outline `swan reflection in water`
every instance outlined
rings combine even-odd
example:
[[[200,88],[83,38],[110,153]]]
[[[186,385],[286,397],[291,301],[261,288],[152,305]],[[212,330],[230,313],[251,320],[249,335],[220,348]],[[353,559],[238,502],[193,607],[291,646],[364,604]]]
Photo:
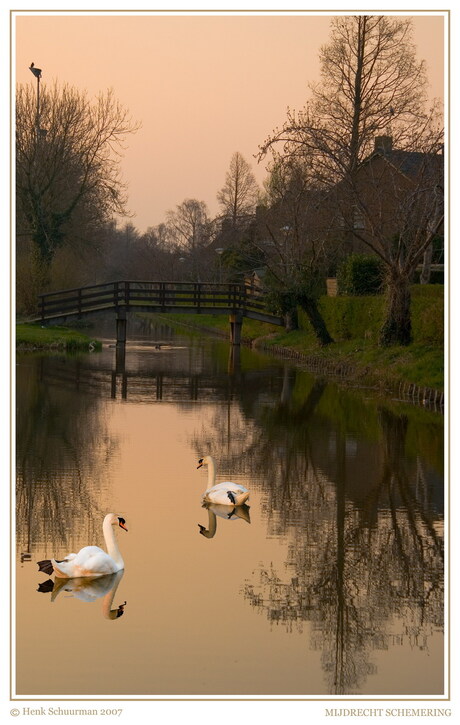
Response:
[[[234,521],[241,519],[250,524],[250,510],[247,504],[236,506],[231,508],[227,505],[213,504],[205,502],[202,507],[208,509],[208,528],[200,524],[198,524],[200,530],[199,533],[207,538],[213,538],[216,532],[217,526],[217,516],[225,519],[229,521]]]
[[[40,584],[37,591],[44,593],[51,592],[51,602],[55,601],[61,591],[84,602],[92,603],[101,598],[102,598],[102,611],[104,618],[112,620],[121,617],[124,613],[124,608],[127,603],[126,601],[113,609],[111,608],[116,591],[123,576],[125,570],[121,570],[117,572],[96,578],[81,577],[79,578],[60,578],[56,577],[54,581],[50,579]]]

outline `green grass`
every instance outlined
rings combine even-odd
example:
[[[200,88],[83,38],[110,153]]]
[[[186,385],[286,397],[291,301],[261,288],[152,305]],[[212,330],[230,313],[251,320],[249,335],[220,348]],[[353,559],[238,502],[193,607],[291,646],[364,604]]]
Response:
[[[30,350],[45,349],[88,350],[90,343],[94,343],[95,349],[101,349],[101,343],[78,331],[59,326],[43,327],[39,325],[23,323],[16,324],[16,345],[17,349],[26,349]]]
[[[264,342],[268,346],[278,345],[291,348],[305,355],[323,359],[328,362],[345,363],[356,369],[356,376],[367,375],[371,378],[376,378],[383,384],[389,384],[396,381],[401,381],[440,390],[444,390],[444,350],[438,346],[430,346],[417,343],[407,346],[395,346],[388,348],[381,348],[371,342],[352,340],[336,342],[326,347],[320,347],[310,334],[299,331],[289,333],[281,333]]]
[[[228,314],[224,315],[206,314],[194,315],[169,313],[167,314],[161,314],[161,319],[167,319],[168,323],[173,323],[200,331],[216,332],[229,339],[230,335],[229,320]],[[282,328],[247,318],[244,318],[242,333],[244,340],[249,342],[259,337],[266,336]],[[148,317],[150,313],[142,313],[142,316]]]

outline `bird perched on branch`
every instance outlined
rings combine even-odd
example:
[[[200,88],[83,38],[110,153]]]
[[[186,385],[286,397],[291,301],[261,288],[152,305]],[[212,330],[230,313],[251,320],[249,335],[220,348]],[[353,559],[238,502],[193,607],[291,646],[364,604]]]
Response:
[[[38,78],[40,78],[42,73],[42,70],[38,68],[35,67],[33,61],[29,67],[29,68],[34,75]]]

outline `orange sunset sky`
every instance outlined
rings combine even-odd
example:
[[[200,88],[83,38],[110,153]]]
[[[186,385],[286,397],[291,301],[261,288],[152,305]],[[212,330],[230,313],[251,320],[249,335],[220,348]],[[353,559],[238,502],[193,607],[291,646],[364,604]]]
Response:
[[[205,201],[212,216],[218,212],[216,194],[223,185],[232,154],[238,150],[251,164],[259,182],[266,177],[265,166],[254,159],[259,146],[273,129],[284,121],[287,107],[298,109],[304,105],[308,94],[307,83],[319,80],[318,51],[329,38],[330,16],[295,12],[211,14],[199,13],[146,14],[140,12],[113,14],[103,12],[34,14],[25,11],[14,15],[12,32],[14,80],[19,83],[36,83],[28,67],[32,61],[43,70],[41,87],[56,80],[85,90],[92,96],[111,87],[116,97],[142,125],[141,129],[128,139],[122,166],[123,177],[129,188],[129,207],[133,215],[131,220],[140,232],[165,220],[166,212],[189,197]],[[431,96],[442,98],[444,90],[444,38],[446,14],[413,13],[414,40],[419,58],[427,61]]]

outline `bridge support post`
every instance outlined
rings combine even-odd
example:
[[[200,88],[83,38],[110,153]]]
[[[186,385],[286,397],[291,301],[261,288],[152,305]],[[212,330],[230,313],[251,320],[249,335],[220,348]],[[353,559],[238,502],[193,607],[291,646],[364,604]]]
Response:
[[[242,327],[243,317],[242,313],[235,313],[230,315],[229,319],[230,325],[230,341],[232,345],[241,345],[241,331]]]
[[[123,307],[117,307],[116,330],[116,373],[125,374],[125,361],[126,339],[127,317],[126,309]]]
[[[116,320],[116,339],[115,362],[115,369],[112,373],[112,377],[111,394],[112,398],[116,398],[117,388],[117,378],[121,374],[121,396],[124,400],[127,396],[127,378],[125,368],[126,340],[127,320],[126,307],[117,307],[116,310],[117,315]]]
[[[124,343],[117,344],[115,354],[115,372],[118,374],[125,374],[125,353],[126,347]]]
[[[127,320],[126,309],[122,307],[117,307],[116,330],[116,343],[117,347],[126,343],[126,334]]]

